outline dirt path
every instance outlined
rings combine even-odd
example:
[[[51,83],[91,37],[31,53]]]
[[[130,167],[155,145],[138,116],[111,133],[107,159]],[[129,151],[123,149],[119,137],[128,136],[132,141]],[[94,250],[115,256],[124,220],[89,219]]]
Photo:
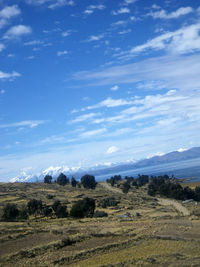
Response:
[[[111,191],[115,193],[119,193],[122,194],[122,190],[118,188],[114,187],[113,187],[109,184],[106,182],[104,182],[100,184],[106,189],[106,190]]]
[[[180,212],[185,216],[191,215],[190,214],[190,213],[188,209],[179,203],[177,201],[168,199],[158,198],[159,203],[160,205],[169,206],[173,206],[176,210]]]

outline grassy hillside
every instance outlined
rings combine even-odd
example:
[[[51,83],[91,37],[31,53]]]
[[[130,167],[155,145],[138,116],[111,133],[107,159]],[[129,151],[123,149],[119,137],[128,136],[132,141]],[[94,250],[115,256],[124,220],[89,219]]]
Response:
[[[69,184],[63,187],[57,184],[31,183],[6,183],[0,185],[0,216],[2,216],[3,208],[7,203],[15,203],[19,207],[26,205],[29,200],[35,198],[50,206],[56,199],[67,206],[68,212],[75,202],[86,197],[94,198],[96,203],[96,210],[108,212],[108,217],[100,218],[85,218],[81,219],[63,218],[35,216],[30,216],[28,220],[11,222],[0,222],[0,266],[105,266],[198,266],[200,262],[200,206],[194,202],[184,205],[189,215],[185,216],[180,207],[182,207],[181,201],[165,201],[157,196],[153,198],[147,194],[147,187],[145,186],[139,188],[131,187],[128,194],[124,194],[120,188],[112,187],[106,183],[99,183],[95,189],[74,188]],[[114,197],[118,203],[116,207],[103,208],[98,205],[107,197]],[[48,195],[54,196],[49,199]]]

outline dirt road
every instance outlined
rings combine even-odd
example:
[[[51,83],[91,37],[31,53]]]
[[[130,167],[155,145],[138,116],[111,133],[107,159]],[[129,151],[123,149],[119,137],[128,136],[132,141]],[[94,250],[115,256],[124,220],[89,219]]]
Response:
[[[122,194],[122,190],[118,188],[114,187],[113,187],[109,184],[106,182],[104,182],[100,184],[106,189],[106,190],[111,191],[115,193],[117,193],[120,194],[118,193]]]
[[[189,216],[190,214],[189,210],[185,207],[179,203],[177,201],[168,199],[158,198],[159,203],[160,205],[169,206],[173,206],[174,208],[185,216]]]

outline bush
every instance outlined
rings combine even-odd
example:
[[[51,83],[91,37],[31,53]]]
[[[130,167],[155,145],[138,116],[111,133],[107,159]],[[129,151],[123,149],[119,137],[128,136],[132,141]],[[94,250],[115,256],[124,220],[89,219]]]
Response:
[[[118,202],[119,201],[116,201],[114,197],[111,197],[104,199],[100,201],[99,206],[103,208],[106,208],[110,206],[117,206]]]
[[[90,217],[92,217],[94,213],[95,207],[95,200],[90,198],[85,198],[85,199],[77,201],[72,207],[70,211],[70,216],[77,218]]]
[[[47,174],[44,178],[44,183],[46,183],[51,184],[52,180],[52,176],[48,175]]]
[[[60,206],[61,206],[61,202],[59,200],[55,200],[52,206],[52,207],[55,213],[56,211],[59,205]]]
[[[128,192],[131,187],[128,181],[124,182],[122,185],[122,189],[123,193],[128,193]]]
[[[72,177],[71,182],[72,187],[76,187],[77,183],[78,183],[74,177]]]
[[[52,216],[52,213],[53,211],[51,207],[46,206],[44,207],[43,208],[43,215],[47,217],[50,216]]]
[[[63,205],[59,205],[61,206],[58,206],[56,212],[55,213],[58,218],[66,218],[68,215],[67,207]]]
[[[53,199],[55,197],[53,195],[49,194],[47,194],[46,197],[48,199]]]
[[[108,215],[106,212],[102,211],[96,211],[93,216],[95,218],[107,217]]]
[[[36,212],[41,212],[42,210],[42,201],[40,200],[39,200],[34,199],[30,200],[27,204],[28,213],[31,215],[32,214],[36,214]]]
[[[29,216],[28,217],[28,212],[26,207],[23,207],[23,208],[19,210],[18,219],[23,220],[27,220]]]
[[[57,179],[57,183],[60,185],[64,186],[69,183],[69,178],[67,178],[67,176],[62,173],[61,172]]]
[[[85,174],[87,175],[85,175],[81,178],[81,182],[84,188],[90,189],[94,189],[96,188],[96,184],[97,184],[95,180],[95,177],[91,175]]]
[[[6,221],[12,221],[16,219],[19,213],[19,211],[16,205],[14,204],[7,204],[3,209],[3,214],[2,219]]]

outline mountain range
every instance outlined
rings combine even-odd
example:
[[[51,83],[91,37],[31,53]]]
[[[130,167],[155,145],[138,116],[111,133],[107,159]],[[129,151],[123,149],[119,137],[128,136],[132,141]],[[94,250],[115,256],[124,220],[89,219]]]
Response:
[[[194,147],[188,150],[174,151],[166,154],[145,159],[137,161],[138,162],[118,163],[110,164],[94,166],[90,168],[76,167],[70,168],[66,166],[54,167],[50,167],[42,171],[38,174],[31,174],[24,171],[18,176],[11,179],[11,182],[39,182],[43,181],[45,175],[51,175],[55,180],[61,172],[70,177],[73,176],[78,179],[83,175],[87,173],[97,176],[101,177],[111,174],[120,174],[127,171],[136,170],[142,168],[151,167],[152,170],[160,165],[165,164],[176,163],[193,159],[200,158],[200,147]],[[165,171],[163,168],[163,172]]]

